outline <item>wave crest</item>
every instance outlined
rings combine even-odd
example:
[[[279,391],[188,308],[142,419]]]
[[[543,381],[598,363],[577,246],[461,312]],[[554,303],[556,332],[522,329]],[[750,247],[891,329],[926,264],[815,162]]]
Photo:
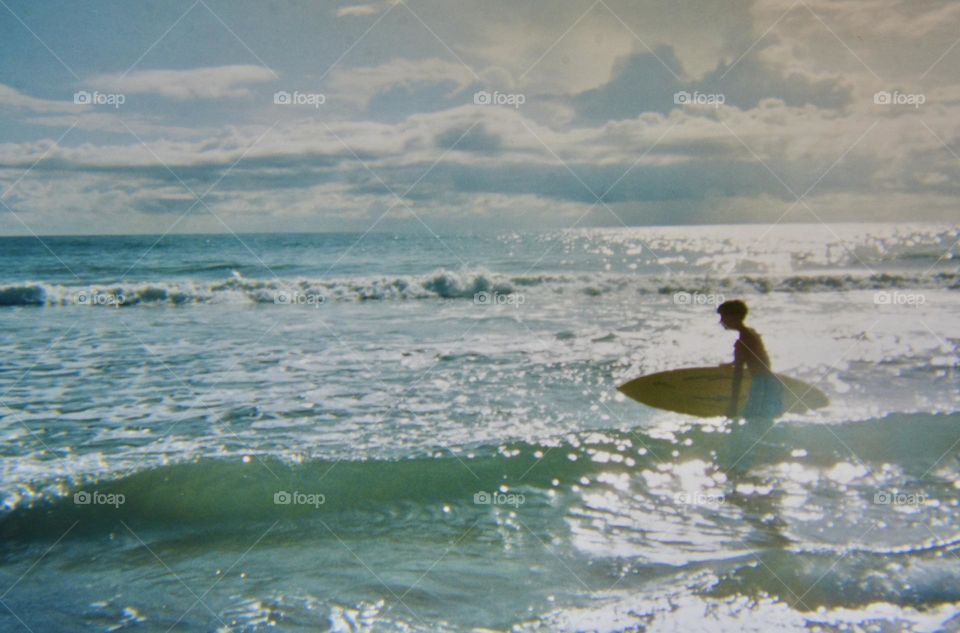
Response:
[[[283,304],[294,301],[316,303],[327,302],[474,299],[479,293],[577,293],[592,297],[627,292],[643,296],[670,295],[680,292],[714,294],[818,293],[865,290],[922,289],[960,290],[960,273],[915,274],[905,273],[795,275],[777,277],[759,276],[716,277],[708,276],[645,276],[614,274],[544,275],[511,276],[481,271],[455,272],[439,270],[429,274],[389,277],[253,279],[234,273],[232,277],[217,282],[181,280],[144,282],[119,285],[70,286],[31,282],[0,286],[0,306],[51,306],[128,307],[140,305],[223,303]]]

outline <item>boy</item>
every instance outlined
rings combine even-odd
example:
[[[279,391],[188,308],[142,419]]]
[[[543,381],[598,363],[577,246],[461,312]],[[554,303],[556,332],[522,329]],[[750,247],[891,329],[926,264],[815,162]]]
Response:
[[[756,455],[755,448],[773,424],[773,420],[782,413],[782,386],[772,372],[769,359],[759,334],[743,323],[749,309],[743,301],[736,300],[723,302],[716,311],[720,314],[720,322],[725,329],[737,330],[740,335],[734,346],[734,375],[730,402],[727,414],[733,422],[731,437],[718,452],[718,459],[728,472],[745,473],[749,471]],[[743,411],[738,414],[738,402],[744,366],[750,371],[751,383],[747,401]],[[738,417],[746,418],[746,422],[736,422]]]
[[[740,335],[734,346],[734,375],[728,417],[734,419],[741,417],[748,419],[760,419],[771,420],[782,413],[782,386],[771,370],[770,362],[759,333],[743,324],[748,311],[744,301],[734,300],[722,303],[716,310],[720,315],[720,323],[726,329],[737,330]],[[738,401],[744,366],[748,368],[751,378],[751,385],[747,401],[742,413],[738,416]]]

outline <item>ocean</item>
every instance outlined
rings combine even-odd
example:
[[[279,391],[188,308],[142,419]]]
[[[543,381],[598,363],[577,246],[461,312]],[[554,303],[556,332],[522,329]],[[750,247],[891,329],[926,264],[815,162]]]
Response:
[[[950,224],[888,224],[688,226],[452,235],[429,233],[194,235],[0,238],[0,470],[0,631],[138,631],[229,632],[286,631],[960,631],[960,389],[957,378],[960,331],[960,229]],[[830,407],[782,417],[741,465],[729,452],[727,423],[651,409],[622,397],[615,386],[645,373],[730,362],[735,334],[719,327],[715,305],[736,297],[748,302],[748,323],[762,334],[776,370],[815,385],[830,397]]]

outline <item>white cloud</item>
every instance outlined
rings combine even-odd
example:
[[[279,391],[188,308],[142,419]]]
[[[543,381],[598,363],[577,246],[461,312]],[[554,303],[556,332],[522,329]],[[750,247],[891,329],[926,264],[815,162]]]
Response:
[[[72,101],[61,101],[42,99],[23,94],[15,89],[0,83],[0,106],[6,106],[25,109],[35,112],[81,112],[85,107],[73,103]]]
[[[398,7],[343,61],[360,67],[337,66],[321,87],[330,99],[324,109],[271,108],[266,98],[251,117],[250,103],[210,103],[188,108],[126,108],[94,110],[31,97],[0,85],[0,105],[33,111],[24,121],[48,127],[30,142],[0,144],[0,181],[18,178],[24,166],[41,161],[11,194],[18,208],[53,221],[62,207],[89,225],[124,224],[128,230],[146,230],[167,219],[191,196],[172,179],[166,166],[200,192],[237,162],[206,200],[226,221],[254,231],[279,227],[340,228],[338,220],[360,229],[396,201],[385,185],[400,193],[422,176],[409,201],[429,222],[564,225],[585,213],[598,195],[628,171],[606,201],[628,223],[684,221],[768,221],[789,210],[794,197],[816,184],[805,201],[823,219],[949,218],[959,192],[960,82],[951,77],[960,49],[944,20],[960,17],[960,10],[936,1],[927,8],[892,1],[767,0],[706,5],[677,0],[667,20],[653,20],[668,5],[605,0],[616,16],[599,3],[574,25],[589,5],[559,0],[545,13],[542,4],[520,5],[459,3],[453,8],[424,0],[411,7],[481,78],[450,54],[404,7]],[[274,76],[257,65],[156,71],[98,77],[88,88],[187,99],[238,97]],[[674,62],[690,90],[705,82],[731,97],[724,108],[674,105],[670,81],[646,47]],[[526,94],[524,107],[473,106],[471,92],[478,87]],[[872,102],[875,90],[922,90],[927,99],[922,108],[882,106]],[[612,115],[569,94],[596,84],[606,87],[606,101],[637,106]],[[337,15],[358,18],[338,26],[364,32],[363,16],[381,15],[390,3],[343,6]],[[71,135],[59,146],[42,138],[74,123],[86,136]],[[832,104],[813,98],[831,82],[841,84],[843,98]],[[583,222],[618,224],[600,205]],[[811,221],[811,211],[795,204],[787,221]],[[638,100],[661,89],[663,108]],[[122,134],[125,124],[143,136],[150,148]],[[476,123],[476,127],[452,151],[449,145]],[[947,52],[925,81],[918,76]],[[749,49],[735,71],[718,76]],[[598,115],[581,118],[581,107]]]
[[[143,117],[127,115],[117,112],[102,112],[85,110],[73,115],[61,114],[36,116],[24,119],[25,123],[46,127],[66,129],[71,128],[84,131],[117,133],[125,135],[131,131],[138,136],[143,136],[189,140],[204,136],[214,136],[220,133],[220,129],[181,126]]]
[[[337,99],[360,104],[365,108],[373,97],[396,87],[412,88],[418,84],[431,84],[452,83],[456,85],[449,95],[455,95],[476,81],[470,69],[458,63],[445,61],[437,58],[419,60],[399,58],[391,60],[378,66],[368,67],[343,68],[335,70],[330,77],[331,94]]]
[[[75,170],[161,166],[180,168],[226,166],[241,158],[295,171],[323,159],[335,161],[336,168],[363,171],[353,153],[373,167],[394,170],[428,166],[450,147],[437,139],[455,139],[476,123],[475,132],[496,141],[493,152],[473,152],[468,138],[444,160],[480,165],[522,165],[548,167],[566,173],[559,161],[584,169],[639,163],[639,167],[707,160],[706,151],[723,149],[731,159],[753,161],[758,157],[772,165],[808,164],[825,170],[857,142],[845,161],[882,159],[885,165],[917,153],[947,152],[936,138],[909,116],[878,118],[876,112],[861,110],[841,116],[812,107],[789,107],[776,100],[768,100],[745,112],[735,108],[676,109],[667,116],[653,113],[600,126],[558,129],[536,121],[511,108],[469,105],[433,113],[416,115],[394,124],[372,122],[299,120],[280,123],[258,141],[267,127],[248,126],[198,134],[196,138],[176,140],[165,138],[149,140],[149,150],[132,138],[129,143],[102,143],[50,149],[52,141],[0,144],[0,165],[30,164],[45,154],[59,166],[70,165]],[[946,140],[960,135],[960,124],[951,107],[925,110],[924,123]],[[658,148],[643,157],[643,153],[659,141]],[[876,121],[876,130],[860,138]]]
[[[650,114],[597,127],[554,129],[510,108],[470,106],[414,116],[395,124],[305,119],[281,123],[251,148],[264,128],[239,128],[195,140],[154,140],[148,150],[137,143],[56,147],[51,142],[0,145],[0,165],[25,165],[46,156],[17,189],[17,208],[47,214],[61,195],[76,208],[109,208],[119,215],[125,207],[152,219],[146,225],[132,219],[130,228],[154,225],[158,216],[171,218],[191,197],[175,183],[171,185],[167,165],[196,191],[203,191],[237,160],[243,158],[217,186],[207,201],[232,227],[234,219],[250,231],[279,226],[333,227],[348,219],[358,230],[397,201],[382,182],[400,194],[425,174],[407,202],[432,223],[495,223],[499,226],[563,226],[587,211],[594,201],[587,187],[598,195],[623,177],[606,202],[626,222],[772,221],[794,203],[787,186],[799,195],[815,184],[806,201],[822,219],[895,219],[900,208],[913,208],[917,218],[947,217],[960,165],[929,132],[906,117],[884,117],[871,132],[860,138],[878,118],[867,111],[852,111],[843,116],[811,107],[791,107],[770,99],[751,111],[732,108],[675,110],[668,115]],[[923,121],[944,138],[956,138],[960,128],[951,108],[927,111]],[[472,126],[491,142],[478,149],[469,135],[452,151],[449,144]],[[617,223],[607,210],[598,206],[584,224]],[[804,205],[795,205],[787,221],[811,221],[812,214]]]
[[[123,94],[155,94],[168,98],[180,100],[207,99],[219,99],[246,96],[250,94],[245,85],[271,81],[277,79],[276,75],[265,67],[249,65],[230,65],[226,66],[197,68],[186,70],[153,70],[137,71],[126,75],[116,74],[101,75],[91,78],[88,83],[92,88]]]
[[[707,3],[696,0],[653,0],[641,3],[630,0],[607,0],[597,4],[577,0],[519,3],[508,0],[490,0],[483,2],[440,0],[425,0],[410,6],[441,40],[483,76],[488,68],[498,68],[510,76],[511,86],[532,93],[572,94],[600,86],[609,80],[618,60],[632,54],[672,49],[681,66],[670,69],[681,76],[698,77],[714,69],[720,57],[739,54],[750,45],[752,18],[747,0]],[[422,27],[416,19],[409,28],[414,37]],[[423,29],[422,36],[428,42],[436,42],[432,33]]]
[[[390,1],[369,4],[351,5],[339,8],[336,13],[337,17],[357,17],[377,15],[391,5],[397,4],[396,0],[388,0]]]
[[[751,9],[759,36],[767,25],[774,26],[752,53],[776,60],[778,64],[804,68],[816,74],[841,73],[849,80],[868,86],[871,92],[891,83],[902,82],[931,85],[955,81],[955,70],[960,49],[952,47],[957,41],[956,25],[960,18],[960,4],[942,0],[914,4],[897,0],[811,0],[798,4],[788,0],[764,0],[753,5]]]

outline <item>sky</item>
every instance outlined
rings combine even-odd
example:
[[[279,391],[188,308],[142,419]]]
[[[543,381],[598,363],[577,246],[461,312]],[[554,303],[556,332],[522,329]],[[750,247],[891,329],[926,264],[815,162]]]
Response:
[[[880,221],[956,221],[960,142],[960,2],[878,0],[652,1],[622,0],[442,0],[353,2],[217,0],[116,1],[0,0],[0,235],[300,231],[430,230],[435,232],[683,224]]]

